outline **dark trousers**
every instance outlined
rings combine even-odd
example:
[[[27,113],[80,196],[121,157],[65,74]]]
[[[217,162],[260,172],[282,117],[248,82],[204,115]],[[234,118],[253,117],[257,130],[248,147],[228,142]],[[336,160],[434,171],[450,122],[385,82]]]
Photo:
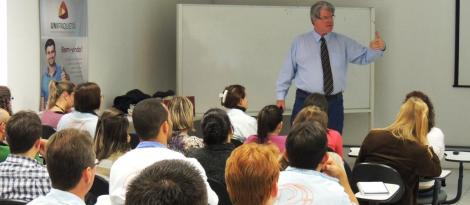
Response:
[[[328,128],[335,130],[341,133],[343,128],[344,122],[344,114],[343,97],[342,92],[338,94],[329,96],[326,96],[328,103]],[[291,120],[291,124],[298,113],[302,108],[305,100],[307,96],[311,94],[311,93],[304,91],[300,89],[296,89],[296,94],[294,106],[292,111]]]

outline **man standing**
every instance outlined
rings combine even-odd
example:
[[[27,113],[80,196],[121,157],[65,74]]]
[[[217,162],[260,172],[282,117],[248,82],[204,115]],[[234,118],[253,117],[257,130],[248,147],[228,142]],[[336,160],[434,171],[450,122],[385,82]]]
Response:
[[[59,131],[51,137],[48,143],[46,156],[47,162],[47,167],[52,183],[52,189],[46,196],[42,196],[27,204],[30,205],[61,205],[65,204],[74,205],[85,205],[84,200],[86,195],[91,188],[93,184],[96,170],[95,165],[95,154],[92,148],[93,144],[91,140],[91,136],[85,131],[81,131],[72,128]]]
[[[55,60],[56,56],[56,48],[55,43],[53,39],[48,39],[45,44],[45,48],[46,60],[48,65],[45,72],[42,76],[41,79],[41,93],[40,91],[41,102],[40,109],[43,110],[47,105],[47,103],[49,91],[48,87],[51,80],[59,81],[64,80],[69,80],[68,76],[59,64],[57,64]]]
[[[372,62],[377,58],[382,56],[385,49],[385,44],[377,31],[374,40],[370,42],[370,48],[365,47],[353,40],[343,35],[333,32],[335,7],[331,3],[324,1],[320,1],[312,5],[310,12],[311,21],[313,25],[314,29],[297,37],[294,41],[284,64],[278,77],[276,90],[277,104],[280,108],[285,108],[285,97],[293,79],[297,88],[296,93],[296,98],[292,113],[291,122],[300,110],[306,97],[312,93],[320,93],[324,94],[328,101],[329,107],[329,128],[342,132],[344,116],[343,98],[342,93],[345,89],[346,85],[346,81],[347,67],[348,63],[363,64],[368,64]]]

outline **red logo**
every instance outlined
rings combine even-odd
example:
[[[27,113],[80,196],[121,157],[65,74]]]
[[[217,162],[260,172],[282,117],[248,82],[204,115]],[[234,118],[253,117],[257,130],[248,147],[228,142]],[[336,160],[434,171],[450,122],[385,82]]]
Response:
[[[67,19],[68,17],[68,10],[66,5],[64,1],[62,1],[59,8],[59,15],[58,15],[60,19]]]

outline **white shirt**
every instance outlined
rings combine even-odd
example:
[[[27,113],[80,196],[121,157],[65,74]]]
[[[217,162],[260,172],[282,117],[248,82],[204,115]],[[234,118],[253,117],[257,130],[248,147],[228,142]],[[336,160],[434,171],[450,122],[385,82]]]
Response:
[[[442,160],[444,157],[445,148],[444,137],[444,133],[439,128],[435,127],[434,127],[428,132],[427,137],[429,144],[433,149],[433,150],[440,160]]]
[[[208,204],[217,205],[218,201],[218,197],[214,191],[210,187],[207,181],[207,177],[204,169],[196,159],[192,158],[187,158],[182,154],[166,148],[138,148],[128,152],[122,156],[115,162],[111,168],[110,178],[109,195],[101,196],[98,198],[97,205],[109,204],[118,205],[124,204],[127,187],[134,178],[145,168],[158,161],[170,159],[179,159],[187,161],[199,171],[206,185],[208,197]]]
[[[69,192],[64,191],[52,188],[48,194],[44,196],[41,196],[28,203],[28,205],[85,205],[84,201],[80,198],[74,194]]]
[[[98,120],[98,116],[95,115],[90,113],[84,113],[76,111],[63,115],[57,126],[57,131],[58,131],[69,128],[76,128],[80,130],[88,131],[93,139],[94,137],[96,128]]]
[[[299,205],[350,205],[354,204],[350,200],[343,187],[339,184],[338,179],[327,176],[327,175],[314,170],[310,170],[291,167],[290,166],[286,168],[286,170],[281,172],[278,180],[279,192],[277,200],[275,204],[280,205],[294,204]]]
[[[238,109],[234,108],[236,109],[229,109],[227,110],[227,114],[231,122],[232,126],[234,130],[234,134],[233,138],[239,140],[239,141],[244,142],[246,138],[252,135],[256,135],[257,133],[257,123],[256,119],[248,115],[244,112],[242,110]]]

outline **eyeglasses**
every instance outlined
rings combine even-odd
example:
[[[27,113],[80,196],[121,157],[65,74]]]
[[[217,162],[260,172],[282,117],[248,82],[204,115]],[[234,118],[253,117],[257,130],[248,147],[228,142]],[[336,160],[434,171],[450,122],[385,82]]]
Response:
[[[325,21],[330,20],[334,20],[335,16],[333,15],[331,16],[317,16],[316,18],[319,20]]]

